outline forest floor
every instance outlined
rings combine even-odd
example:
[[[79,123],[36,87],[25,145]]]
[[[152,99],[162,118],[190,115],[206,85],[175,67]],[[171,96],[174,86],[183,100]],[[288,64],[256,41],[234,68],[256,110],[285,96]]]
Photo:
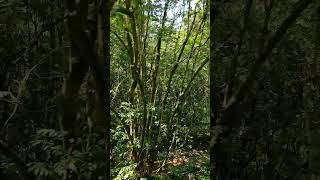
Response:
[[[164,179],[164,180],[168,179],[195,180],[193,179],[200,180],[205,180],[210,179],[209,176],[209,154],[207,151],[201,150],[193,149],[189,151],[175,151],[169,154],[169,157],[167,162],[166,163],[156,175],[157,179]]]

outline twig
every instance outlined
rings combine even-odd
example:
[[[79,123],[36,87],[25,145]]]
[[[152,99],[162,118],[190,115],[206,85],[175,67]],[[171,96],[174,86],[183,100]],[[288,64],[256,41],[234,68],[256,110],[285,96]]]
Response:
[[[26,83],[29,78],[31,74],[37,67],[45,62],[45,59],[58,49],[60,49],[58,48],[56,49],[55,49],[41,59],[40,59],[39,63],[35,65],[30,69],[28,71],[21,81],[19,82],[18,80],[17,82],[19,85],[17,96],[13,96],[11,92],[11,97],[17,101],[15,102],[19,102],[23,94],[24,88],[25,90]],[[15,103],[15,105],[9,117],[5,122],[3,127],[6,127],[10,119],[12,119],[17,110],[20,103]]]

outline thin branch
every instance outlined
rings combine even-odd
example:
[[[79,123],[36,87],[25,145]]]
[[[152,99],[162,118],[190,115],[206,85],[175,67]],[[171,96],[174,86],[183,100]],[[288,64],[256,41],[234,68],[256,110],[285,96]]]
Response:
[[[115,35],[117,38],[127,51],[128,51],[128,47],[127,46],[122,39],[116,32],[112,31],[110,32]]]
[[[18,81],[19,86],[17,96],[13,98],[16,100],[16,102],[20,102],[19,101],[21,98],[23,94],[23,92],[25,89],[26,83],[30,76],[32,72],[33,71],[40,65],[45,61],[42,61],[44,60],[40,61],[41,62],[35,65],[30,69],[28,71],[24,77],[19,83]],[[5,127],[6,127],[8,123],[13,117],[17,110],[20,103],[15,103],[14,107],[7,120],[5,121],[4,126]]]
[[[240,87],[238,91],[235,95],[230,98],[230,100],[226,106],[226,108],[230,107],[237,102],[239,102],[244,99],[248,92],[248,90],[252,85],[254,82],[256,78],[255,78],[259,71],[261,67],[266,61],[267,59],[270,55],[272,51],[281,40],[284,36],[289,28],[293,25],[296,20],[307,7],[313,2],[315,1],[312,0],[301,0],[295,4],[294,7],[295,7],[291,12],[289,16],[283,21],[278,30],[277,30],[272,38],[270,38],[264,50],[253,65],[250,72],[248,76],[244,82]]]

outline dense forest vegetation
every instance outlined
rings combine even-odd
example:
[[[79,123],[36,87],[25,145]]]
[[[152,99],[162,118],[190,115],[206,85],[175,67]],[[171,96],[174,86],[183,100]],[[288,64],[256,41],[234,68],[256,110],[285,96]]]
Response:
[[[207,1],[114,1],[112,6],[96,1],[28,1],[2,1],[3,33],[1,42],[5,42],[2,51],[1,98],[2,119],[1,150],[1,173],[8,178],[16,177],[46,179],[97,179],[110,176],[115,179],[134,179],[138,177],[168,178],[209,177],[209,155],[208,151],[209,135],[209,74],[207,65],[209,61],[209,7]]]
[[[211,143],[212,179],[275,180],[314,180],[319,179],[319,129],[319,85],[320,11],[320,1],[304,0],[287,0],[283,1],[269,0],[244,0],[242,1],[217,1],[212,4],[211,12],[214,19],[211,26],[211,72],[211,114],[212,135]]]
[[[0,0],[0,179],[23,179],[27,180],[42,179],[197,179],[233,180],[320,180],[320,143],[319,139],[320,93],[320,1],[314,0],[132,0]]]
[[[115,171],[123,172],[124,165],[127,174],[134,166],[142,177],[149,177],[154,171],[160,173],[168,163],[174,165],[178,163],[184,163],[185,159],[176,157],[180,155],[188,158],[185,152],[207,151],[209,139],[209,73],[205,69],[209,59],[209,7],[206,1],[167,1],[148,1],[144,2],[134,1],[117,2],[111,15],[111,70],[112,90],[111,94],[112,104],[112,113],[115,117],[113,123],[112,133],[114,150],[113,167],[119,167]],[[190,165],[190,170],[173,169],[171,178],[175,178],[176,174],[182,177],[191,170],[195,173],[199,167]],[[201,166],[205,166],[209,161],[202,162]],[[206,152],[201,152],[204,157]],[[175,163],[171,160],[180,161]]]

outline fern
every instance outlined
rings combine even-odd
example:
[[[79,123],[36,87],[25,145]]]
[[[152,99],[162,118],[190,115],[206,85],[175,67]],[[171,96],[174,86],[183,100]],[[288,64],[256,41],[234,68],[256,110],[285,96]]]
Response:
[[[51,169],[52,169],[47,166],[47,163],[35,162],[31,163],[29,163],[28,166],[29,166],[28,171],[33,173],[36,176],[41,178],[45,178],[50,176],[54,174]]]

